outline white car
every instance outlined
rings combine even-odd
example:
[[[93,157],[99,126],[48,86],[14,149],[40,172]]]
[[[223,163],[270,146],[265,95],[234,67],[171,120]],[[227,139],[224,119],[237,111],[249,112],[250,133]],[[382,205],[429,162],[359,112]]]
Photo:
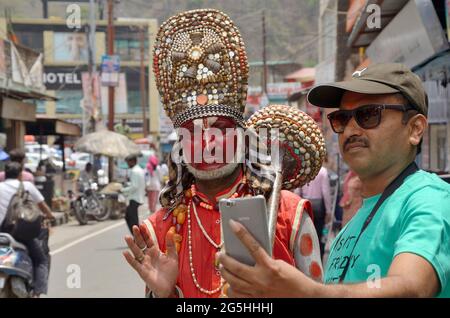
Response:
[[[66,168],[69,169],[73,169],[77,170],[82,171],[84,170],[86,165],[90,160],[91,155],[88,153],[76,152],[71,154],[70,158],[66,158]]]
[[[52,151],[50,147],[46,144],[42,144],[42,145],[36,143],[34,144],[25,144],[25,149],[26,153],[33,153],[40,154],[42,151],[42,154],[44,154],[48,156],[51,152]]]
[[[32,173],[36,173],[37,168],[39,164],[40,160],[44,160],[48,158],[48,156],[44,154],[42,154],[42,156],[38,153],[26,153],[25,162],[24,166],[25,168],[30,170]]]

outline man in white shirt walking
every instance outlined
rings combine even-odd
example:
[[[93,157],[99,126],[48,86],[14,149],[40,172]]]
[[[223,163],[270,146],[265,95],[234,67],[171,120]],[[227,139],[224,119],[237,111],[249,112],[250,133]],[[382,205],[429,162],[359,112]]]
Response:
[[[143,204],[145,199],[145,173],[143,169],[137,164],[137,156],[130,156],[125,159],[127,163],[130,170],[129,173],[129,179],[130,185],[121,191],[128,197],[129,203],[126,210],[126,214],[125,218],[131,233],[133,225],[139,225],[138,210],[139,206]]]

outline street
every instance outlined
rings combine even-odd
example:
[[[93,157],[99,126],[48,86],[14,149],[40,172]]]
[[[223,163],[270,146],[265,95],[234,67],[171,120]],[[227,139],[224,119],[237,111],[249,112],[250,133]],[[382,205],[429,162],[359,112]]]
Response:
[[[56,298],[76,298],[80,297],[91,298],[113,298],[144,297],[144,284],[122,256],[122,252],[127,248],[123,239],[129,232],[124,219],[101,222],[90,221],[87,226],[79,226],[77,221],[71,221],[66,224],[52,229],[50,240],[50,246],[52,258],[47,297]],[[142,208],[140,215],[141,220],[145,215]]]
[[[145,298],[145,285],[151,286],[154,297],[185,298],[221,297],[288,298],[334,297],[363,298],[450,297],[450,0],[365,1],[361,0],[193,0],[189,1],[105,0],[0,0],[0,298],[115,298]],[[122,255],[128,248],[125,236],[131,235],[126,222],[141,224],[149,215],[155,212],[153,225],[146,224],[152,240],[175,247],[163,253],[131,244],[133,251],[127,257],[145,278],[146,284]],[[42,232],[41,218],[53,228]],[[228,216],[242,225],[225,222]],[[51,259],[49,268],[47,242]]]

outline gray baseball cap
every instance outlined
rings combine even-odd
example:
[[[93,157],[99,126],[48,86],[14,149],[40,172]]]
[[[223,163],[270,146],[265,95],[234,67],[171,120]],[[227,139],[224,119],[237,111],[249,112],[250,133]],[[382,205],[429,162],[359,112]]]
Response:
[[[318,107],[331,108],[339,108],[342,97],[345,91],[349,91],[364,94],[386,94],[401,93],[418,112],[426,116],[428,112],[428,98],[421,81],[419,77],[403,64],[393,63],[385,63],[381,64],[374,64],[360,70],[354,72],[351,80],[318,85],[311,89],[307,97],[309,103]]]

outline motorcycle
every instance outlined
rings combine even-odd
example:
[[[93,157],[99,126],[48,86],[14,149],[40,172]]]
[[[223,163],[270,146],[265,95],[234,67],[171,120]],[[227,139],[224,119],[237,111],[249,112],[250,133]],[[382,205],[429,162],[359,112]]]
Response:
[[[0,298],[26,298],[31,297],[32,293],[33,273],[33,266],[32,261],[25,246],[17,241],[8,233],[0,233]]]
[[[110,216],[110,211],[103,206],[105,205],[101,202],[106,198],[103,194],[98,193],[98,184],[90,180],[88,181],[84,181],[80,183],[79,191],[79,195],[77,196],[70,190],[68,191],[68,195],[70,202],[70,206],[73,213],[80,225],[86,225],[90,219],[94,219],[98,221],[102,221],[107,220]]]
[[[103,203],[105,208],[110,211],[110,219],[117,219],[121,218],[125,216],[126,208],[127,205],[125,196],[119,191],[122,189],[122,184],[116,182],[112,182],[105,186],[100,192],[104,197]]]

